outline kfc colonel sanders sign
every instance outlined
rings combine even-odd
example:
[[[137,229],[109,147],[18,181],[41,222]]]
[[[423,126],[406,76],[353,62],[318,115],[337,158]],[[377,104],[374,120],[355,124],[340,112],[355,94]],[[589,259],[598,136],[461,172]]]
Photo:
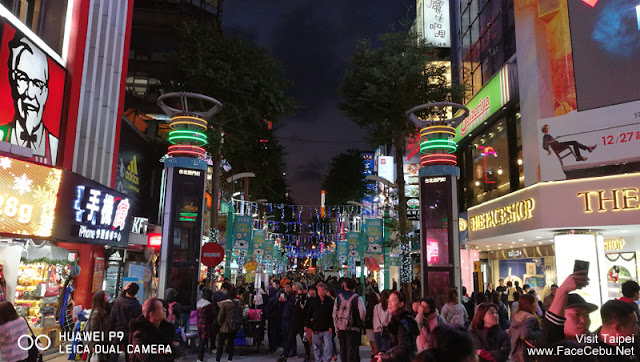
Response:
[[[0,140],[33,149],[33,161],[49,165],[56,165],[58,152],[60,127],[63,105],[66,70],[49,56],[30,39],[14,27],[5,18],[0,18],[0,28],[2,32],[0,47]]]

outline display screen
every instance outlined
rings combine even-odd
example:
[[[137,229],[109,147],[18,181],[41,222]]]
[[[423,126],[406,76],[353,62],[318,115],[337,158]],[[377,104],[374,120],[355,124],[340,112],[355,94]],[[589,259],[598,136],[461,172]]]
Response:
[[[421,220],[423,243],[423,257],[426,258],[425,264],[429,266],[441,266],[448,267],[452,262],[449,253],[449,239],[448,224],[450,219],[451,205],[451,181],[446,177],[427,177],[421,179]]]
[[[598,1],[568,1],[574,67],[578,110],[581,111],[640,99],[638,84],[640,80],[640,68],[637,63],[640,56],[640,2],[636,0],[600,0]]]
[[[61,177],[61,170],[7,157],[0,157],[0,233],[26,235],[38,237],[49,237],[52,233],[57,198]]]
[[[62,177],[56,212],[56,216],[53,234],[53,238],[70,242],[82,242],[113,245],[114,246],[126,246],[131,225],[131,213],[132,201],[127,196],[98,183],[74,173],[65,170]]]

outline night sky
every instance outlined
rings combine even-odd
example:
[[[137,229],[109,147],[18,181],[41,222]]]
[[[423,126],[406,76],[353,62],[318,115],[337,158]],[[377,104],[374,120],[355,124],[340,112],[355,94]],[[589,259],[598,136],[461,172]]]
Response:
[[[275,135],[286,148],[287,180],[292,192],[291,196],[297,204],[319,205],[321,184],[332,157],[349,148],[373,151],[374,147],[366,145],[364,132],[342,114],[336,107],[340,100],[337,89],[343,76],[347,60],[353,52],[355,42],[360,38],[376,39],[378,35],[390,31],[391,26],[397,26],[400,19],[407,17],[415,18],[414,1],[408,0],[229,0],[224,3],[222,18],[224,35],[240,36],[251,40],[258,45],[268,48],[283,67],[285,75],[294,83],[288,91],[301,107],[295,115],[284,119],[276,126]]]

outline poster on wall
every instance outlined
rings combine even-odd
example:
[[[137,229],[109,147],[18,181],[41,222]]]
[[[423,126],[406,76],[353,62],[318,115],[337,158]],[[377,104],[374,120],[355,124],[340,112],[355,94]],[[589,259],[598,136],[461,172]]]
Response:
[[[65,90],[66,70],[49,56],[28,37],[13,26],[4,18],[0,18],[0,27],[2,34],[0,45],[0,140],[32,149],[34,162],[55,166],[57,161]]]
[[[97,292],[103,289],[102,287],[103,283],[104,275],[104,263],[105,259],[102,257],[96,257],[95,260],[93,273],[92,288],[91,293]]]
[[[48,237],[52,235],[58,193],[62,174],[61,170],[7,157],[0,157],[0,208],[0,234],[25,235],[39,237]]]

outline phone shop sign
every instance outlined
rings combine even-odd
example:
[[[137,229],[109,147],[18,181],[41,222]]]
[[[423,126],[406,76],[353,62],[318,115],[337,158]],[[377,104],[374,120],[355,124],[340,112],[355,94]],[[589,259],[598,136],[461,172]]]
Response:
[[[125,195],[98,183],[66,170],[63,174],[60,190],[53,238],[73,242],[84,242],[117,246],[126,246],[128,241],[128,235],[131,228],[131,199]]]

